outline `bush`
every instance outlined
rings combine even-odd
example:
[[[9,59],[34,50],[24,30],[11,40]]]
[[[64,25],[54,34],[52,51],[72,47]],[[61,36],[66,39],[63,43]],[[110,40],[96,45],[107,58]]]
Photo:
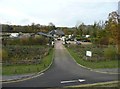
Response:
[[[20,43],[19,39],[13,39],[7,38],[3,38],[2,41],[2,45],[6,46],[7,45],[15,45]]]
[[[2,44],[5,45],[46,45],[48,42],[48,38],[46,38],[42,36],[38,36],[34,37],[28,37],[16,38],[12,38],[4,39]]]
[[[3,54],[2,58],[3,56],[3,61],[2,62],[6,64],[7,63],[9,63],[9,65],[13,64],[17,64],[15,63],[19,64],[23,63],[21,64],[26,64],[34,62],[35,63],[39,63],[41,59],[47,55],[48,55],[49,51],[50,51],[51,47],[44,45],[46,46],[39,46],[35,45],[31,46],[23,46],[15,45],[17,46],[13,45],[6,45],[8,46],[3,46],[3,51],[2,49]]]
[[[8,58],[8,52],[4,49],[2,49],[2,60],[6,61]]]
[[[2,48],[0,48],[0,59],[2,56]]]
[[[29,43],[29,38],[21,38],[20,40],[20,44],[22,45],[26,45],[24,44],[28,45]]]
[[[35,45],[44,45],[48,43],[48,42],[47,38],[46,38],[42,36],[38,36],[32,39],[32,41],[33,41]]]
[[[71,49],[76,53],[77,53],[77,56],[78,54],[80,58],[85,59],[85,57],[84,57],[86,53],[86,51],[92,51],[92,57],[90,58],[90,62],[92,60],[93,62],[96,61],[94,62],[99,61],[105,61],[106,59],[110,59],[108,61],[112,59],[118,59],[116,50],[115,45],[113,45],[109,46],[109,49],[107,45],[76,45],[70,44],[69,47]]]
[[[111,45],[115,45],[115,40],[113,38],[109,38],[109,44]]]
[[[113,47],[107,47],[109,48],[105,48],[104,51],[104,55],[106,59],[107,61],[107,59],[111,60],[112,59],[117,59],[115,58],[117,53],[116,54],[116,49]]]
[[[99,42],[101,46],[102,45],[108,45],[109,43],[109,38],[108,37],[104,37],[102,38],[101,38]]]
[[[98,38],[92,38],[90,39],[92,43],[97,44],[98,44]]]

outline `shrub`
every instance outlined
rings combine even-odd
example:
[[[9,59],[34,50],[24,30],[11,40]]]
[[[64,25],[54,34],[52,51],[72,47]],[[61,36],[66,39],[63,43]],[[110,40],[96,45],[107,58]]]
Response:
[[[115,42],[113,38],[109,38],[109,44],[111,45],[115,45]]]
[[[99,42],[98,38],[91,38],[91,42],[95,44],[98,44],[99,43],[98,40]]]
[[[100,39],[99,43],[102,45],[108,45],[109,43],[109,38],[108,37],[104,37]]]
[[[23,63],[21,64],[28,64],[25,62],[29,62],[27,63],[31,62],[32,64],[32,62],[37,63],[39,63],[41,59],[47,55],[51,48],[52,47],[46,46],[48,45],[44,46],[35,46],[37,45],[29,46],[23,46],[15,45],[17,46],[13,45],[6,45],[8,46],[3,46],[3,49],[5,50],[2,50],[3,54],[3,61],[2,61],[6,66],[6,62],[8,64],[9,62],[9,65],[13,64],[17,64],[15,63],[19,64]]]
[[[2,44],[5,45],[46,45],[48,42],[48,38],[46,38],[42,36],[36,36],[34,37],[27,37],[17,38],[11,39],[13,38],[4,39]]]
[[[0,62],[2,59],[2,48],[0,48]]]
[[[111,60],[112,59],[117,59],[115,58],[117,53],[116,54],[116,49],[113,47],[107,47],[109,48],[105,48],[104,51],[104,55],[106,59],[107,61],[107,59]]]
[[[7,50],[3,49],[2,50],[2,60],[6,61],[8,58],[8,54]]]

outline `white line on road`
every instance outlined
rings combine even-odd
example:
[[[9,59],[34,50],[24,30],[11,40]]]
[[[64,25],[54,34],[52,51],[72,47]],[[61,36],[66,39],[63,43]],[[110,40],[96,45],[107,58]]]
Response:
[[[61,81],[61,83],[67,83],[78,82],[76,80],[73,80],[69,81]]]
[[[41,74],[31,77],[34,78],[35,78],[44,74],[45,73],[39,73]]]
[[[78,79],[79,82],[84,82],[86,80],[82,79]]]
[[[82,79],[77,79],[79,80],[73,80],[65,81],[61,81],[61,84],[65,83],[69,83],[78,82],[84,82],[86,80]]]

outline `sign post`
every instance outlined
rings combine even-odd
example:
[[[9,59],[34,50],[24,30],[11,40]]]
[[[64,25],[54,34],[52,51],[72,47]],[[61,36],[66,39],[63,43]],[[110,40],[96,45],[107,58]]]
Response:
[[[92,52],[90,51],[86,51],[86,59],[87,61],[87,57],[92,57]]]

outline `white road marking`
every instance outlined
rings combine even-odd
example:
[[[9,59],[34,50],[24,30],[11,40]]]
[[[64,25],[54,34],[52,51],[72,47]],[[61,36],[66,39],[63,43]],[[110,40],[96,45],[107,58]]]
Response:
[[[69,81],[61,81],[61,83],[67,83],[78,82],[76,80],[73,80]]]
[[[86,80],[82,79],[78,79],[79,82],[84,82]]]
[[[32,77],[33,78],[35,78],[44,74],[45,73],[41,73],[37,75]]]
[[[84,82],[86,80],[82,79],[77,79],[79,80],[73,80],[65,81],[61,81],[61,84],[65,83],[69,83],[78,82]]]

